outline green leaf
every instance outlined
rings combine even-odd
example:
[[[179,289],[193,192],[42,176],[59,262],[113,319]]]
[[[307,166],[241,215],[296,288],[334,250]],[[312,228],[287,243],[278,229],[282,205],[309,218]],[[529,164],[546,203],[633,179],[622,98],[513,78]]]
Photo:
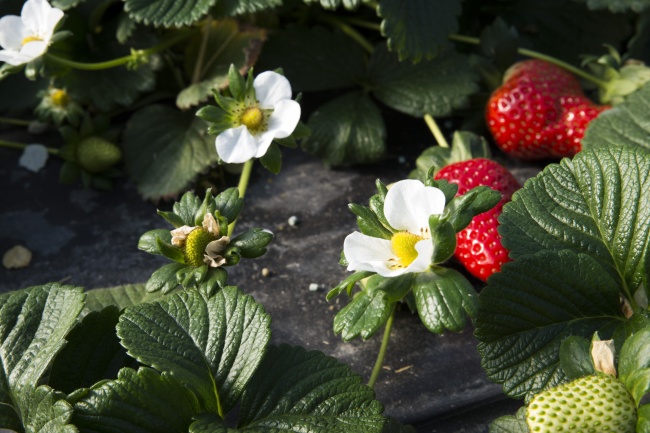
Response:
[[[445,208],[443,215],[447,217],[450,223],[457,234],[469,225],[474,217],[490,210],[496,206],[502,198],[501,193],[486,186],[480,186],[474,188],[462,195],[451,200]]]
[[[77,433],[78,431],[74,425],[68,424],[71,420],[73,411],[72,407],[65,399],[65,395],[57,392],[44,384],[30,392],[27,398],[28,405],[23,409],[23,423],[26,433]]]
[[[378,217],[370,208],[352,203],[348,205],[350,209],[357,217],[357,224],[361,232],[366,235],[384,239],[391,239],[393,233],[385,227],[380,221]]]
[[[120,371],[116,380],[99,382],[74,402],[73,423],[83,431],[90,431],[100,433],[126,432],[133,433],[174,433],[186,431],[192,422],[192,417],[200,412],[201,408],[195,395],[167,372],[160,373],[148,368],[141,368],[137,371],[129,368],[125,368]]]
[[[196,117],[191,113],[184,113],[163,105],[150,105],[134,114],[128,123],[124,133],[123,149],[127,170],[137,186],[139,192],[147,200],[175,194],[181,191],[200,173],[218,161],[213,138],[208,136],[206,131],[207,125],[204,121]]]
[[[225,412],[233,407],[261,359],[270,336],[269,319],[262,306],[254,301],[252,297],[243,294],[235,287],[226,287],[207,300],[196,292],[183,292],[172,295],[164,301],[130,307],[123,313],[117,328],[117,332],[129,354],[142,363],[153,367],[160,371],[167,371],[197,394],[203,408],[216,412],[218,401]]]
[[[159,27],[178,27],[190,25],[196,22],[203,17],[214,4],[216,0],[125,0],[124,8],[135,21],[153,25]]]
[[[270,146],[267,151],[260,159],[260,161],[263,167],[273,174],[277,175],[280,172],[282,164],[282,154],[277,143],[273,142]]]
[[[215,15],[222,16],[235,16],[245,14],[250,14],[271,8],[282,6],[282,0],[219,0],[214,8],[215,12]]]
[[[627,339],[623,346],[620,354],[618,368],[619,378],[623,383],[636,401],[637,405],[641,403],[642,398],[650,392],[650,346],[648,343],[650,340],[650,328],[645,328],[635,333],[632,337]]]
[[[228,188],[220,193],[214,198],[215,208],[221,216],[225,217],[230,222],[234,221],[237,218],[243,207],[244,201],[243,197],[239,197],[239,190],[236,188]]]
[[[253,228],[255,229],[250,229],[234,238],[231,240],[231,244],[239,249],[241,256],[245,258],[257,258],[266,253],[268,244],[272,241],[274,237],[273,233],[267,230],[259,228]]]
[[[425,326],[433,333],[440,334],[447,330],[458,332],[464,329],[468,316],[473,317],[477,314],[478,297],[471,283],[460,273],[452,269],[440,267],[432,267],[429,271],[417,274],[413,286],[413,291],[419,316]]]
[[[597,260],[585,254],[577,254],[568,250],[558,252],[544,251],[519,257],[513,262],[504,265],[501,272],[491,276],[487,287],[483,289],[479,298],[479,313],[475,323],[475,335],[479,341],[479,349],[482,359],[482,365],[490,379],[502,385],[505,393],[514,398],[533,395],[548,387],[556,386],[565,380],[565,375],[560,366],[559,353],[561,342],[569,336],[578,336],[590,339],[594,332],[598,331],[602,338],[607,338],[619,324],[625,320],[619,305],[619,283]]]
[[[480,37],[480,45],[483,52],[487,56],[492,60],[500,71],[504,71],[515,62],[519,42],[518,37],[518,33],[514,27],[509,26],[501,17],[497,17],[493,23],[482,30]]]
[[[329,301],[334,298],[340,295],[343,291],[347,292],[348,296],[351,296],[352,289],[356,283],[365,278],[372,276],[374,272],[366,271],[357,271],[352,274],[345,279],[335,287],[329,291],[326,297],[327,301]]]
[[[623,279],[623,287],[629,300],[650,271],[648,244],[650,232],[650,155],[646,150],[618,147],[603,147],[580,152],[573,160],[565,159],[561,163],[548,166],[541,174],[527,182],[523,188],[514,194],[512,202],[505,205],[499,220],[503,244],[514,260],[545,249],[556,251],[566,249],[591,256],[614,277]]]
[[[31,409],[30,395],[36,388],[43,374],[66,343],[65,337],[75,324],[83,306],[84,294],[81,288],[61,285],[56,283],[50,283],[45,285],[32,287],[0,296],[0,394],[7,394],[13,402],[15,407],[25,420],[25,412]],[[42,396],[41,390],[37,395]]]
[[[337,98],[325,104],[314,111],[307,122],[312,131],[312,135],[303,140],[301,144],[304,150],[321,158],[326,164],[334,166],[376,162],[382,157],[385,151],[385,142],[386,134],[384,122],[377,106],[368,96],[361,92],[352,92]]]
[[[234,66],[236,71],[243,73],[254,64],[258,56],[265,35],[263,31],[252,27],[240,29],[238,23],[234,20],[224,20],[220,21],[210,21],[210,25],[205,25],[201,28],[201,32],[187,42],[184,60],[184,66],[186,74],[192,77],[198,64],[202,65],[201,71],[197,77],[199,81],[182,90],[177,97],[176,103],[179,108],[186,109],[208,100],[214,90],[225,88],[229,83],[228,75],[230,66]],[[202,64],[198,60],[203,46],[205,46]]]
[[[364,0],[304,0],[305,3],[310,4],[318,4],[325,9],[333,10],[338,8],[342,5],[349,10],[353,10],[359,7],[363,3],[368,1]]]
[[[575,336],[569,336],[560,345],[559,353],[560,365],[568,380],[573,380],[585,376],[596,374],[591,354],[591,345],[590,341],[584,338]]]
[[[429,114],[435,117],[449,116],[453,110],[465,106],[469,96],[478,90],[478,76],[472,69],[466,56],[462,55],[450,50],[444,52],[434,59],[420,62],[415,64],[406,61],[400,62],[395,54],[387,51],[386,47],[380,45],[374,51],[369,64],[369,78],[372,84],[373,95],[386,105],[399,111],[413,116],[420,117]],[[409,0],[409,4],[418,1]]]
[[[583,149],[605,146],[629,146],[635,148],[640,148],[650,149],[650,126],[644,117],[650,108],[650,82],[628,97],[626,101],[611,109],[605,111],[595,119],[590,122],[584,137],[581,142]]]
[[[75,6],[81,2],[81,0],[52,0],[51,5],[53,7],[58,8],[64,10],[66,10]]]
[[[50,375],[49,385],[60,391],[70,393],[79,388],[88,387],[103,379],[115,378],[121,367],[132,366],[136,362],[126,354],[126,350],[122,347],[115,333],[115,327],[120,316],[119,309],[114,306],[110,306],[100,311],[91,312],[70,333],[67,338],[68,343],[54,361]]]
[[[213,414],[201,414],[195,417],[196,421],[190,425],[189,433],[225,433],[236,432],[239,430],[233,430],[226,427],[224,420],[217,415]]]
[[[361,47],[344,34],[331,31],[322,27],[315,27],[310,29],[300,26],[293,26],[284,30],[273,32],[265,44],[258,64],[261,70],[272,70],[281,68],[290,82],[294,92],[320,91],[356,87],[364,80],[366,73],[366,67],[364,61],[364,53]]]
[[[11,429],[17,432],[21,431],[23,425],[17,414],[12,407],[9,402],[4,402],[0,397],[0,425],[7,429]]]
[[[185,225],[192,227],[197,225],[197,219],[201,219],[204,215],[202,214],[205,210],[203,205],[206,199],[202,200],[191,191],[184,193],[180,201],[175,202],[173,206],[173,213],[177,215],[183,223]]]
[[[448,44],[448,35],[457,32],[458,28],[457,16],[461,13],[461,0],[449,0],[442,2],[423,0],[380,0],[377,12],[384,19],[381,26],[382,34],[388,38],[388,48],[398,53],[400,60],[409,59],[416,63],[424,58],[430,59],[437,55],[441,48]]]
[[[390,301],[386,292],[379,290],[371,292],[367,290],[363,290],[354,296],[350,303],[338,312],[334,319],[333,325],[335,334],[341,334],[342,341],[348,341],[358,337],[366,340],[374,335],[386,322],[394,309],[395,303]]]
[[[163,266],[154,272],[146,283],[145,288],[146,292],[156,292],[161,291],[164,295],[177,287],[179,283],[176,277],[177,272],[187,267],[183,264],[177,263],[174,262]]]
[[[100,311],[109,306],[114,306],[121,310],[127,307],[147,302],[151,302],[162,299],[165,296],[161,293],[152,293],[145,291],[145,284],[135,284],[131,285],[125,285],[106,288],[94,289],[87,292],[86,304],[84,310],[89,312],[92,311]]]
[[[441,263],[451,258],[454,253],[457,244],[456,239],[456,231],[449,221],[441,215],[434,214],[429,216],[428,222],[431,237],[430,241],[433,245],[433,250],[431,256],[431,264],[437,264]]]
[[[156,242],[157,248],[160,254],[176,262],[181,264],[185,264],[185,256],[182,250],[170,244],[165,242],[161,238],[156,238]]]
[[[638,418],[636,430],[637,433],[650,433],[650,404],[646,404],[639,407],[637,411]]]
[[[243,395],[238,430],[245,432],[273,432],[352,433],[380,433],[385,422],[381,415],[382,405],[375,400],[373,391],[362,383],[362,378],[351,371],[349,367],[317,351],[307,351],[303,348],[281,345],[269,347],[267,353]]]
[[[526,421],[526,407],[522,407],[517,412],[515,416],[507,415],[508,416],[503,416],[493,421],[489,428],[489,433],[530,433]]]
[[[150,254],[158,255],[162,254],[158,246],[158,238],[165,243],[170,244],[172,238],[170,230],[162,229],[156,229],[147,232],[143,234],[140,238],[138,242],[138,249],[146,252]]]
[[[638,13],[641,12],[650,7],[650,0],[579,0],[582,2],[586,3],[588,8],[592,10],[607,9],[615,13],[631,11]]]

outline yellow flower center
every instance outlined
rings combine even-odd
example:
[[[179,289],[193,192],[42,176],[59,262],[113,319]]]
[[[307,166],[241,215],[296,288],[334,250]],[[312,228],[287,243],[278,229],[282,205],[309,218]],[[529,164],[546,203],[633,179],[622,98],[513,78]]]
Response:
[[[250,107],[244,111],[239,120],[243,124],[247,127],[249,131],[256,132],[262,127],[264,120],[264,115],[262,111],[257,107]]]
[[[212,234],[205,230],[197,227],[197,228],[191,231],[187,237],[185,244],[184,251],[185,258],[188,265],[196,267],[203,265],[204,261],[204,256],[207,245],[211,242],[215,240],[215,238]]]
[[[417,250],[415,248],[416,243],[424,239],[423,237],[418,236],[406,231],[402,231],[394,234],[391,239],[391,246],[397,257],[397,261],[391,265],[391,269],[407,267],[417,258],[418,254]]]
[[[22,40],[21,45],[24,45],[30,42],[38,41],[42,41],[42,38],[35,36],[31,35],[26,37]]]
[[[68,104],[69,100],[69,97],[66,91],[62,89],[57,89],[53,91],[52,91],[50,95],[51,100],[52,104],[58,107],[64,107]]]

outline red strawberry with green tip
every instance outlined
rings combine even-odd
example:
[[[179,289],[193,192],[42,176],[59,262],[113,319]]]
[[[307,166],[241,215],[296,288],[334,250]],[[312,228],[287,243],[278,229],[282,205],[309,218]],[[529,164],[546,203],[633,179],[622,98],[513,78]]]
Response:
[[[580,143],[588,123],[610,106],[595,104],[585,96],[577,78],[563,68],[539,59],[532,59],[516,63],[505,73],[503,85],[494,91],[489,100],[486,111],[487,124],[497,144],[505,153],[516,158],[528,160],[572,156],[580,150]]]
[[[500,271],[502,264],[509,261],[508,252],[501,243],[501,237],[497,232],[499,216],[505,203],[511,200],[512,194],[521,187],[514,176],[503,166],[492,160],[484,158],[475,158],[469,160],[453,163],[444,167],[435,174],[434,179],[443,179],[458,185],[457,196],[462,195],[471,189],[478,186],[487,186],[500,192],[502,197],[499,203],[492,209],[473,218],[472,222],[464,229],[457,234],[457,244],[454,255],[472,275],[484,281],[494,273]]]

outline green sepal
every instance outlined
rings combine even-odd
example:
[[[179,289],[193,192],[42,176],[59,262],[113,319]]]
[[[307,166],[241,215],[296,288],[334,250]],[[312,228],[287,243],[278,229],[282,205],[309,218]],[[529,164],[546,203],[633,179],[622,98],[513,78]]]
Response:
[[[229,89],[232,96],[235,100],[242,101],[246,95],[247,85],[246,81],[240,73],[236,66],[233,64],[231,64],[228,71]]]
[[[226,260],[225,266],[233,266],[239,263],[241,256],[240,250],[236,246],[232,246],[227,249],[223,255],[223,256]]]
[[[144,288],[148,292],[162,291],[162,293],[167,293],[178,287],[178,282],[176,278],[176,273],[180,270],[186,267],[186,265],[174,262],[163,266],[154,272],[146,283]]]
[[[478,311],[478,297],[471,283],[461,274],[455,270],[447,268],[434,266],[426,272],[416,274],[412,287],[416,305],[419,316],[426,328],[433,333],[440,334],[447,330],[457,332],[462,331],[465,326],[468,317],[474,317]]]
[[[239,197],[239,192],[237,188],[228,188],[214,197],[214,204],[216,211],[218,211],[220,216],[224,217],[227,221],[232,222],[237,218],[243,207],[244,199]]]
[[[456,233],[458,233],[469,225],[474,217],[491,209],[497,205],[502,198],[501,193],[486,186],[479,186],[472,189],[461,196],[452,199],[446,207],[443,213],[444,217],[449,221]]]
[[[369,201],[369,208],[375,215],[381,224],[390,231],[395,231],[391,226],[387,220],[384,213],[384,204],[386,195],[388,191],[386,187],[378,178],[375,183],[378,193],[372,196]]]
[[[204,218],[207,213],[214,213],[216,209],[215,203],[213,197],[211,188],[207,188],[204,198],[199,208],[195,213],[193,226],[201,226],[203,222]]]
[[[213,94],[215,101],[219,107],[223,110],[228,117],[232,116],[232,115],[241,104],[241,103],[232,98],[222,95],[218,90],[214,90]],[[210,128],[209,133],[215,133]]]
[[[176,262],[181,264],[185,264],[185,258],[183,252],[178,248],[166,242],[158,237],[155,238],[156,245],[160,254]]]
[[[570,380],[576,379],[596,373],[591,354],[591,345],[588,339],[577,336],[569,336],[560,344],[559,353],[560,365],[566,376]]]
[[[365,278],[372,276],[374,273],[370,271],[357,271],[346,278],[337,285],[337,286],[330,290],[326,296],[326,300],[329,301],[334,298],[340,295],[344,290],[348,296],[351,296],[352,290],[355,284]]]
[[[514,416],[510,415],[501,416],[492,422],[489,428],[489,433],[530,433],[526,420],[526,406],[522,406]]]
[[[280,145],[289,148],[296,148],[297,144],[296,140],[308,137],[311,133],[311,129],[305,124],[301,121],[299,121],[296,127],[290,136],[283,138],[277,138],[273,140]]]
[[[376,290],[372,292],[364,290],[356,295],[347,306],[346,306],[335,316],[333,324],[335,334],[341,334],[342,341],[348,341],[358,337],[366,340],[374,335],[388,319],[392,313],[395,303],[389,301],[387,293],[381,290]]]
[[[620,353],[622,346],[628,338],[645,328],[650,326],[650,311],[638,308],[629,318],[621,323],[615,330],[613,337],[615,344],[616,353]]]
[[[210,267],[207,271],[206,275],[204,279],[198,286],[198,290],[207,298],[211,297],[219,290],[226,287],[227,283],[227,279],[228,275],[226,270],[221,267],[215,268]]]
[[[194,287],[200,284],[204,279],[208,270],[208,266],[205,264],[200,266],[196,267],[187,266],[177,271],[176,275],[176,279],[179,284],[186,289]]]
[[[182,218],[172,212],[166,212],[158,210],[156,213],[162,217],[173,226],[176,228],[178,228],[184,225],[186,225]]]
[[[76,164],[69,161],[64,161],[61,168],[59,175],[59,180],[62,184],[66,184],[68,185],[73,184],[78,181],[78,180],[81,175],[81,168]]]
[[[454,183],[451,183],[444,179],[436,180],[433,179],[433,175],[430,175],[425,183],[426,186],[434,187],[440,189],[443,193],[445,197],[445,201],[446,205],[450,203],[455,197],[458,191],[458,185]]]
[[[197,213],[201,205],[202,201],[190,191],[188,191],[182,196],[180,201],[174,203],[172,212],[178,215],[183,224],[192,227],[196,225],[195,222]]]
[[[224,235],[229,232],[228,231],[228,226],[229,222],[228,219],[221,215],[219,211],[215,211],[213,214],[217,223],[219,227],[219,233],[223,235]]]
[[[209,129],[211,134],[217,134],[233,127],[234,126],[230,115],[225,111],[222,108],[210,105],[208,105],[201,108],[196,112],[196,116],[210,123]]]
[[[385,293],[389,302],[396,302],[402,300],[410,290],[415,277],[415,273],[408,273],[394,277],[384,277],[377,274],[369,278],[365,289],[370,293],[381,291]]]
[[[650,393],[650,346],[648,343],[650,340],[650,328],[644,328],[633,335],[625,342],[621,350],[618,368],[619,378],[626,387],[638,405],[639,405],[644,397]]]
[[[341,251],[340,259],[339,261],[339,265],[347,267],[349,264],[345,255],[344,251]]]
[[[231,244],[239,249],[242,258],[257,258],[266,253],[268,244],[274,239],[274,234],[267,230],[259,228],[255,228],[246,231],[231,240]]]
[[[263,167],[276,176],[280,172],[282,164],[282,154],[279,147],[277,143],[272,142],[267,151],[260,159],[260,161]]]
[[[170,244],[172,238],[171,234],[169,230],[161,229],[157,229],[146,232],[142,235],[139,240],[137,248],[150,254],[161,255],[162,253],[159,249],[157,240],[160,239],[166,244]]]
[[[456,232],[452,224],[443,215],[434,215],[429,216],[429,224],[431,236],[431,241],[433,245],[433,250],[431,258],[433,264],[441,263],[449,259],[453,254],[456,248]]]
[[[348,205],[350,209],[357,217],[357,223],[360,230],[363,234],[374,237],[385,239],[389,239],[392,237],[392,233],[385,227],[382,224],[375,213],[370,208],[352,203]]]

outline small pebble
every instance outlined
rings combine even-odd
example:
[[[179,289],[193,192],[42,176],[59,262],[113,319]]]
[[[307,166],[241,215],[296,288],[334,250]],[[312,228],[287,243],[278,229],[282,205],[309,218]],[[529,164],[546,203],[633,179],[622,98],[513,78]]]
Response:
[[[30,263],[32,258],[32,254],[30,250],[20,245],[16,245],[5,253],[2,260],[3,266],[7,269],[15,269],[27,267]]]
[[[294,215],[290,217],[289,217],[288,221],[287,221],[290,226],[293,227],[297,225],[298,223],[298,217]]]
[[[404,156],[399,156],[397,160],[399,164],[405,164],[407,160],[406,159]]]
[[[23,152],[19,160],[19,165],[25,168],[30,171],[37,172],[41,170],[45,165],[49,156],[46,147],[41,144],[30,144],[25,147]]]
[[[320,286],[316,283],[311,283],[309,286],[309,291],[315,292],[318,291],[319,287]]]
[[[263,268],[261,271],[262,276],[265,277],[269,277],[270,275],[270,270],[267,268]]]

